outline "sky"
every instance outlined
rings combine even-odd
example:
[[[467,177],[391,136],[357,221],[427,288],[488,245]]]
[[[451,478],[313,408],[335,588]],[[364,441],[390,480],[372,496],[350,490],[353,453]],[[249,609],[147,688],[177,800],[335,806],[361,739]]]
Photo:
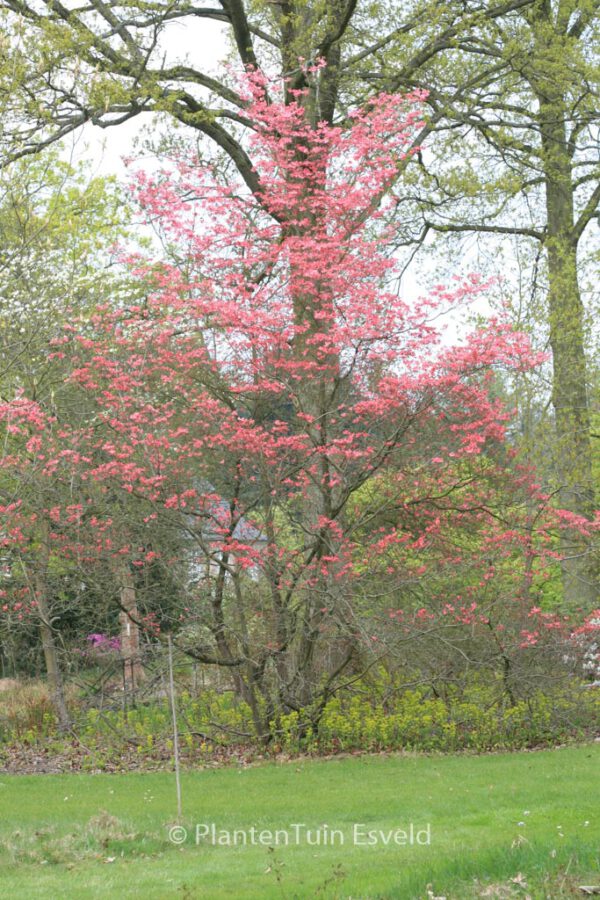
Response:
[[[120,178],[125,178],[126,170],[122,158],[135,154],[135,140],[140,137],[143,129],[152,125],[153,118],[152,114],[142,114],[136,118],[115,127],[104,129],[88,124],[65,142],[65,154],[76,159],[86,159],[93,163],[95,174],[114,175]],[[227,52],[226,27],[220,23],[206,19],[197,19],[185,23],[172,22],[166,30],[161,49],[167,65],[192,59],[207,74],[216,73]]]

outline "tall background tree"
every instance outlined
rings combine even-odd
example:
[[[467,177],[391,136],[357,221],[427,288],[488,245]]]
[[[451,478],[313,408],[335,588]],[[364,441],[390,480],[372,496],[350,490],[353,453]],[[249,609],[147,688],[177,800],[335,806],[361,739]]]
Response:
[[[584,241],[599,216],[600,170],[597,148],[600,119],[597,44],[599,33],[598,4],[593,2],[544,2],[532,3],[492,21],[482,18],[473,34],[462,35],[448,54],[431,60],[427,69],[418,74],[419,83],[428,87],[431,107],[440,113],[441,135],[421,163],[425,178],[411,195],[420,210],[421,240],[432,230],[445,235],[484,235],[489,238],[518,237],[522,245],[535,244],[532,256],[542,264],[529,275],[545,284],[546,298],[538,328],[551,347],[555,477],[563,507],[591,519],[596,505],[590,430],[591,377],[586,352],[586,316],[579,281],[585,258]],[[591,608],[597,595],[598,572],[592,544],[581,540],[581,535],[564,536],[564,599]],[[464,73],[459,93],[447,84],[447,68],[459,65]],[[395,83],[402,83],[406,78],[400,61]]]
[[[75,167],[60,159],[54,150],[41,156],[25,158],[3,173],[0,182],[0,347],[1,351],[0,394],[3,403],[26,410],[30,401],[38,408],[37,424],[24,425],[19,412],[6,433],[0,457],[0,504],[4,512],[2,534],[5,583],[15,621],[3,621],[2,640],[3,663],[14,668],[16,656],[23,662],[30,648],[35,659],[40,648],[61,726],[68,726],[68,716],[62,690],[62,648],[64,644],[65,620],[81,600],[81,574],[61,560],[49,537],[55,525],[52,510],[71,505],[73,513],[80,501],[79,484],[55,472],[50,478],[42,472],[48,460],[40,452],[39,428],[50,426],[56,434],[86,419],[89,410],[81,407],[66,380],[67,369],[53,342],[59,340],[67,323],[79,320],[82,327],[102,301],[119,302],[120,290],[112,247],[123,231],[121,224],[125,219],[123,203],[111,180],[93,178],[85,166]],[[26,608],[40,640],[24,641],[16,625]],[[12,542],[6,510],[18,511],[22,541]]]

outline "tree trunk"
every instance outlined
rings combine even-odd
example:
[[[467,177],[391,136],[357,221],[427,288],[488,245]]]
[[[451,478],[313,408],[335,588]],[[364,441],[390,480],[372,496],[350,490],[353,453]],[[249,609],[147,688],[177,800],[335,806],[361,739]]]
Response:
[[[40,550],[40,557],[35,574],[35,591],[40,631],[48,684],[56,714],[60,731],[68,731],[71,727],[71,722],[65,698],[63,681],[48,601],[47,568],[47,550]]]
[[[544,85],[537,92],[542,143],[547,221],[546,247],[548,264],[549,292],[548,297],[550,336],[553,360],[552,402],[555,416],[555,456],[562,508],[588,519],[593,518],[595,505],[590,427],[587,367],[584,345],[584,314],[577,274],[577,240],[575,232],[572,159],[567,140],[567,132],[563,98]],[[571,607],[594,608],[597,602],[597,586],[591,541],[585,538],[575,529],[567,529],[562,540],[564,601]]]
[[[138,612],[135,586],[133,576],[126,562],[120,569],[120,601],[122,609],[119,617],[120,627],[121,655],[123,663],[123,678],[124,692],[129,693],[134,692],[141,682],[143,675],[140,652],[140,639],[139,628],[137,624]]]
[[[556,452],[556,466],[560,484],[560,500],[563,508],[588,519],[593,518],[595,506],[586,362],[583,341],[583,312],[575,265],[575,249],[548,243],[550,335],[553,358],[552,402],[555,416]],[[575,529],[568,529],[564,534],[562,542],[564,600],[570,606],[581,606],[588,611],[596,606],[597,589],[592,546],[589,538],[585,538]]]

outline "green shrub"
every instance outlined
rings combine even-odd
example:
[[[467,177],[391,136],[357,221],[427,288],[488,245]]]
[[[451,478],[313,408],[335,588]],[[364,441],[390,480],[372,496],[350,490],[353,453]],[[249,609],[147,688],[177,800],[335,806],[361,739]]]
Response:
[[[392,689],[389,683],[355,685],[356,691],[330,699],[318,719],[308,710],[281,715],[272,725],[272,740],[268,751],[288,754],[396,750],[434,752],[511,750],[588,738],[600,724],[600,691],[594,688],[586,689],[574,682],[547,695],[540,691],[510,704],[500,683],[472,681],[466,688],[449,690],[442,699],[422,688],[408,690]],[[173,750],[171,710],[167,697],[157,697],[127,710],[78,709],[73,705],[75,733],[86,751],[79,764],[87,770],[169,764]],[[181,755],[190,763],[237,751],[254,752],[252,719],[249,707],[232,693],[203,689],[198,695],[183,689],[177,700]],[[69,753],[69,746],[58,737],[48,694],[43,685],[29,686],[0,699],[0,740],[6,744],[43,742],[52,753]]]
[[[281,749],[287,752],[302,752],[314,747],[321,752],[360,750],[399,750],[448,752],[462,750],[484,751],[521,748],[585,737],[600,725],[600,690],[576,688],[554,693],[550,698],[541,692],[510,706],[497,700],[491,687],[473,686],[459,696],[444,699],[428,697],[425,690],[411,690],[400,693],[385,707],[363,695],[335,698],[327,704],[318,726],[318,732],[307,739],[302,715],[294,712],[280,719],[276,740]]]

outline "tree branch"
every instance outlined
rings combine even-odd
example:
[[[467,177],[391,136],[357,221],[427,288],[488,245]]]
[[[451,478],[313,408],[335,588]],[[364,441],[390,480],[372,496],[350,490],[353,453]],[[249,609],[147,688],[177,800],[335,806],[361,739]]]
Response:
[[[585,205],[576,222],[573,228],[571,238],[572,244],[576,246],[590,220],[594,217],[600,203],[600,182],[599,182]]]
[[[525,228],[514,226],[500,226],[477,224],[465,224],[461,225],[453,224],[447,224],[435,223],[425,219],[425,225],[432,230],[444,233],[455,232],[473,232],[512,235],[518,234],[530,237],[543,242],[545,239],[545,232],[530,228]]]
[[[222,6],[225,11],[233,29],[236,44],[242,63],[246,66],[258,67],[258,63],[254,51],[251,31],[248,22],[243,0],[220,0]]]
[[[330,48],[341,39],[345,33],[348,27],[356,8],[358,0],[348,0],[335,29],[332,33],[326,36],[319,47],[316,56],[327,57]]]

